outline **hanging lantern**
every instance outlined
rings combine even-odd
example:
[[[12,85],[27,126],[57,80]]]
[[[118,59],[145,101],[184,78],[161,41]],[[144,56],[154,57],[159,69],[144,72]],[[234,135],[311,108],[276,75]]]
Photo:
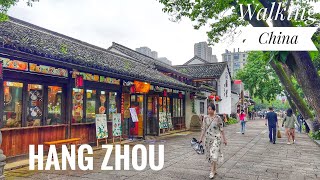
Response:
[[[220,101],[220,97],[218,96],[216,96],[215,99],[215,101]]]
[[[167,97],[167,89],[164,89],[163,92],[163,96],[166,97]]]
[[[130,92],[131,94],[135,94],[136,92],[135,84],[134,86],[133,84],[130,88]]]
[[[75,87],[78,88],[82,88],[84,83],[83,82],[83,76],[81,75],[77,75],[75,81]]]
[[[179,99],[182,99],[183,97],[182,92],[179,92],[178,95]]]
[[[208,97],[210,100],[213,100],[215,96],[211,95]]]

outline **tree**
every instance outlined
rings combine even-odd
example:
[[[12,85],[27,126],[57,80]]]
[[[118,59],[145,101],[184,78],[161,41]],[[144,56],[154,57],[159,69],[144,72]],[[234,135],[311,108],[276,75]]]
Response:
[[[14,6],[19,0],[0,0],[0,22],[3,21],[7,20],[8,18],[7,13],[10,7]],[[40,0],[27,0],[27,2],[26,2],[28,6],[32,6],[33,1],[34,2],[38,2]]]
[[[250,94],[254,97],[258,98],[262,101],[266,101],[270,102],[276,98],[276,96],[282,94],[283,90],[280,83],[279,79],[271,67],[268,62],[269,60],[263,52],[258,51],[256,52],[250,52],[247,59],[246,65],[244,68],[237,72],[236,78],[242,80],[245,86],[245,89],[249,90]]]
[[[239,18],[241,15],[240,4],[251,4],[250,8],[252,11],[256,8],[266,8],[268,15],[274,16],[275,11],[271,12],[272,6],[274,2],[274,9],[279,9],[281,10],[288,9],[294,6],[294,8],[301,8],[312,9],[311,1],[289,0],[286,1],[272,0],[197,0],[193,1],[189,0],[160,0],[158,1],[164,5],[163,11],[172,14],[175,20],[181,20],[182,17],[186,17],[198,23],[194,27],[197,29],[204,25],[209,24],[212,29],[207,33],[208,35],[210,44],[219,42],[220,38],[227,33],[234,32],[237,27],[242,26],[251,25],[254,27],[269,27],[268,22],[254,18],[250,18],[248,12],[243,18]],[[308,52],[302,51],[295,51],[287,54],[283,63],[292,72],[307,98],[310,104],[315,110],[319,118],[320,116],[320,90],[320,78]],[[305,26],[306,24],[300,20],[287,20],[289,19],[282,20],[273,18],[271,23],[275,27],[284,27]],[[317,27],[319,24],[320,15],[317,13],[306,17],[307,20],[315,20],[313,24],[307,25]],[[248,10],[247,6],[243,6],[244,12]],[[254,10],[254,17],[258,15]],[[283,11],[285,15],[288,16],[287,12]],[[277,74],[281,76],[283,74]]]

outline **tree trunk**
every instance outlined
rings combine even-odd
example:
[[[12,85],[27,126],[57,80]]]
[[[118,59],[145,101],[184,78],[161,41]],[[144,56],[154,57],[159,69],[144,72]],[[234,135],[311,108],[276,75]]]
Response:
[[[289,95],[295,105],[299,111],[305,119],[313,119],[312,114],[309,109],[308,109],[306,104],[303,100],[299,95],[290,79],[289,78],[286,74],[284,70],[281,65],[273,60],[269,62],[271,63],[270,64],[275,71],[280,81]]]
[[[305,96],[307,96],[311,106],[313,107],[316,112],[317,116],[320,117],[320,78],[308,52],[304,51],[294,51],[289,54],[287,59],[286,64],[294,74],[299,84],[304,92]],[[282,20],[278,19],[279,20],[272,20],[273,27],[293,27],[292,22],[286,19]],[[276,0],[259,0],[264,7],[268,9],[268,13],[270,14],[270,10],[272,6],[272,2],[279,2]],[[277,9],[280,4],[276,3],[274,9]],[[257,27],[257,24],[250,22],[254,27]],[[277,13],[274,10],[273,13]]]
[[[308,52],[292,52],[288,57],[288,59],[286,63],[290,69],[291,70],[292,70],[299,84],[303,90],[304,94],[306,95],[311,107],[315,110],[318,117],[320,116],[320,78]],[[292,59],[290,58],[293,57]]]
[[[287,91],[285,91],[285,94],[289,103],[289,104],[292,109],[295,115],[296,113],[297,115],[297,110],[296,106],[289,95]]]

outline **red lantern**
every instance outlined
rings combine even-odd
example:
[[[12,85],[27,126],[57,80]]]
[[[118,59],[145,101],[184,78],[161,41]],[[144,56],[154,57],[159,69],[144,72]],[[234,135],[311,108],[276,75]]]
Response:
[[[83,76],[81,75],[77,75],[75,81],[75,87],[78,88],[82,88],[83,86]]]
[[[217,95],[215,98],[215,101],[219,101],[220,99],[219,95],[218,97]]]
[[[135,85],[132,85],[130,88],[130,93],[133,94],[137,91],[136,90]]]
[[[214,99],[215,96],[211,95],[209,97],[210,100]]]
[[[166,97],[167,97],[167,90],[165,88],[163,91],[163,96]]]
[[[182,99],[183,98],[182,93],[183,92],[179,92],[178,95],[179,99]]]

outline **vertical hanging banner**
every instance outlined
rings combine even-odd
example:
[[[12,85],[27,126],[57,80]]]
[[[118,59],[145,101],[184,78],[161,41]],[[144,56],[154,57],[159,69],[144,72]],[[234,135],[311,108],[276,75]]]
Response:
[[[96,138],[99,139],[107,138],[108,136],[107,119],[106,114],[96,114],[95,122],[96,126]]]
[[[133,122],[138,122],[138,118],[137,113],[135,108],[129,108],[130,110],[131,117]]]
[[[121,113],[116,113],[112,114],[113,127],[112,125],[113,136],[121,136],[122,134],[121,118]]]

